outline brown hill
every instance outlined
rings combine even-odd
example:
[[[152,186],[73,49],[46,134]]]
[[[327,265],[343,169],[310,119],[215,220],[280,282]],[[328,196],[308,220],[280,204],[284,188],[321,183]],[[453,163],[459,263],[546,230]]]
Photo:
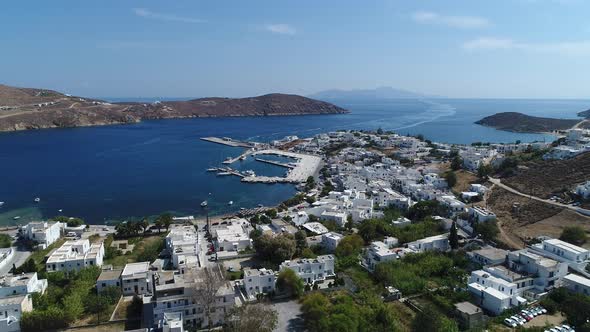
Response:
[[[516,175],[503,179],[501,181],[525,194],[530,194],[544,198],[549,198],[552,194],[561,192],[565,189],[569,190],[573,189],[576,185],[590,179],[590,153],[583,153],[573,158],[564,160],[539,160],[526,163],[524,167],[520,167]]]
[[[329,114],[347,113],[348,111],[332,104],[296,95],[280,94],[270,94],[256,97],[242,98],[205,98],[183,101],[165,101],[151,104],[130,102],[110,103],[99,100],[69,96],[50,90],[19,88],[0,85],[0,131],[7,131],[46,128],[61,127],[70,127],[128,123],[136,122],[147,119],[203,117],[250,116],[273,116],[296,115]]]
[[[538,117],[528,115],[516,112],[502,112],[484,118],[474,123],[491,127],[501,130],[516,132],[526,132],[530,133],[549,132],[557,130],[563,130],[571,128],[581,120],[569,119],[561,119]]]

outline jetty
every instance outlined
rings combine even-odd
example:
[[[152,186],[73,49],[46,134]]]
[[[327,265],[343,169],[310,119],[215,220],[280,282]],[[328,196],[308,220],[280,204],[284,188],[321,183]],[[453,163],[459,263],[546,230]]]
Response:
[[[255,158],[256,161],[267,163],[278,166],[292,169],[296,167],[296,166],[289,164],[283,163],[276,161],[268,160],[260,158]]]
[[[254,145],[253,143],[236,140],[230,138],[224,137],[225,138],[213,137],[204,137],[200,139],[202,140],[223,145],[234,147],[252,148]]]
[[[240,155],[236,157],[232,158],[230,157],[224,161],[223,160],[223,164],[232,164],[237,161],[246,159],[247,157],[253,153],[253,151],[251,150],[247,150],[247,151]]]

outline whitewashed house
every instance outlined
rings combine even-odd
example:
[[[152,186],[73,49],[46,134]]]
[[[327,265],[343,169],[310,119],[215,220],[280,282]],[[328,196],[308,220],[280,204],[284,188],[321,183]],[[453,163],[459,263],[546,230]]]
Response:
[[[61,235],[62,225],[60,222],[51,223],[43,221],[37,222],[31,222],[24,226],[21,230],[24,237],[30,240],[38,243],[43,249],[49,246],[59,239]]]
[[[249,299],[256,299],[256,294],[265,294],[273,292],[275,289],[276,279],[276,275],[272,270],[268,270],[264,268],[259,269],[244,269],[244,289]]]
[[[121,282],[123,295],[139,295],[150,294],[153,290],[153,284],[152,273],[150,270],[150,262],[138,262],[136,263],[130,263],[126,264],[121,274]]]
[[[84,268],[92,266],[102,266],[105,251],[103,242],[91,244],[88,239],[82,240],[66,241],[62,246],[51,253],[45,264],[47,272],[63,271],[67,272],[74,271],[78,271]]]
[[[308,284],[312,284],[317,281],[321,281],[327,278],[335,276],[334,264],[335,260],[334,255],[323,255],[313,259],[301,259],[284,261],[280,266],[280,271],[287,269],[291,269]]]
[[[322,234],[321,245],[324,248],[330,252],[334,252],[339,243],[342,239],[344,235],[334,232],[328,232],[330,233],[326,233]]]
[[[423,252],[432,250],[437,251],[446,251],[450,250],[449,239],[448,241],[449,234],[448,233],[444,234],[438,235],[421,239],[407,244],[407,247],[417,252]]]
[[[574,292],[590,296],[590,279],[578,275],[572,274],[568,274],[563,278],[564,286],[570,290]]]

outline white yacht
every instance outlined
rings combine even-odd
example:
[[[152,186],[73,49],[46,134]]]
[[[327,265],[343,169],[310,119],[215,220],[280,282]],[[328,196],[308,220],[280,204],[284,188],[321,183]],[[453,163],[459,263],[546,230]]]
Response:
[[[228,203],[228,205],[233,205],[233,201],[230,200]]]
[[[40,202],[41,199],[38,197],[37,196],[34,200],[36,203]]]
[[[201,204],[201,207],[206,207],[208,205],[207,201],[203,201]]]
[[[1,202],[0,200],[0,207],[4,205],[5,202]]]

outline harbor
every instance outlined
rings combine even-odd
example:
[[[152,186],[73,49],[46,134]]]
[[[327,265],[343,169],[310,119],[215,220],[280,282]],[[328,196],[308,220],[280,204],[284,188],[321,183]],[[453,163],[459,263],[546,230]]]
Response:
[[[218,144],[227,145],[227,146],[236,147],[251,148],[255,146],[255,144],[254,143],[238,141],[239,140],[234,140],[230,138],[226,137],[221,138],[217,137],[202,137],[201,140],[202,140]]]
[[[230,165],[240,160],[244,160],[250,156],[254,157],[255,161],[289,169],[285,176],[271,176],[257,175],[252,171],[239,171],[229,167],[209,168],[208,171],[215,172],[219,176],[223,176],[232,175],[240,177],[242,182],[251,183],[300,183],[306,181],[309,176],[313,176],[318,170],[321,164],[321,157],[308,154],[297,153],[275,149],[261,148],[262,144],[258,143],[237,141],[230,138],[206,137],[202,140],[236,147],[240,146],[249,148],[245,152],[235,157],[229,157],[221,163],[226,165]],[[259,157],[264,155],[271,156],[275,156],[292,159],[292,162],[283,162]],[[258,145],[259,149],[254,148]]]

